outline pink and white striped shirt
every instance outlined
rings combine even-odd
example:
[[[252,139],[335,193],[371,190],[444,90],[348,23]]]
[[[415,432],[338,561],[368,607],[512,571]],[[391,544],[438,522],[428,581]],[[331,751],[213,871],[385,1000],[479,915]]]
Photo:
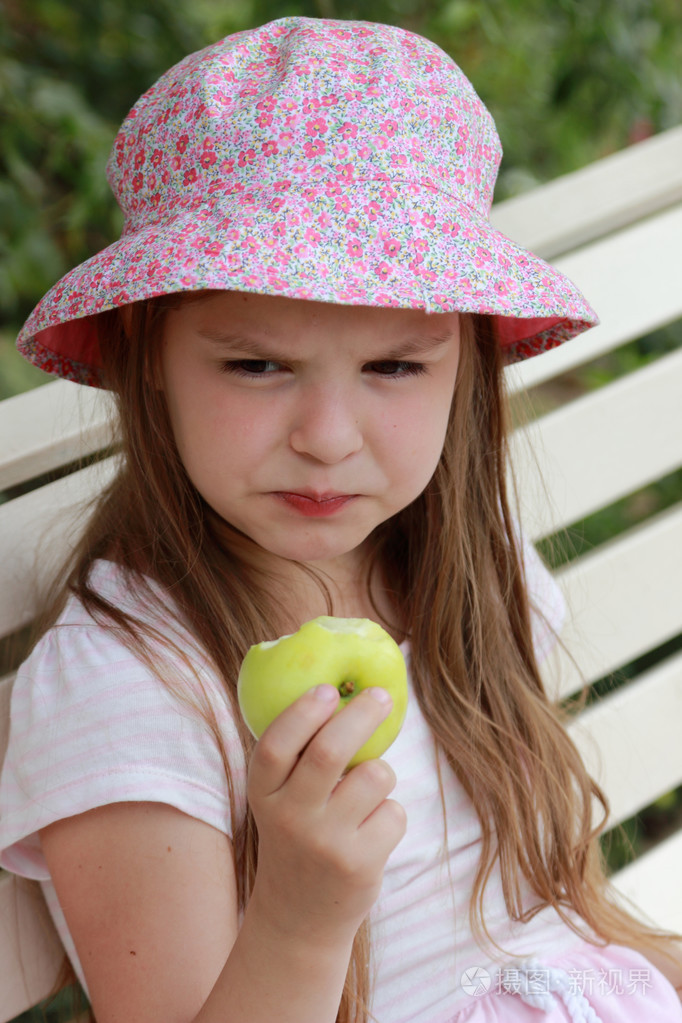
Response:
[[[38,831],[49,823],[106,804],[130,800],[165,802],[231,836],[232,828],[224,769],[215,739],[198,714],[176,696],[111,632],[94,623],[78,602],[72,598],[56,626],[43,637],[18,673],[12,696],[10,741],[0,783],[0,866],[40,882],[63,943],[86,990],[86,981],[42,855]],[[459,983],[464,969],[493,967],[491,955],[477,946],[469,925],[469,900],[480,851],[480,824],[470,800],[448,767],[441,763],[448,824],[445,835],[434,742],[414,697],[401,733],[385,756],[399,778],[393,796],[407,809],[408,833],[389,858],[379,899],[371,913],[375,978],[373,1010],[378,1023],[446,1023],[471,1001]],[[525,925],[513,925],[507,917],[497,872],[486,889],[485,912],[489,931],[508,953],[495,961],[506,961],[512,956],[547,956],[576,945],[578,938],[552,911],[544,910]],[[563,604],[558,590],[531,547],[525,553],[529,590],[541,613],[534,615],[534,637],[541,658],[553,644],[552,631],[563,619]],[[239,813],[244,813],[246,772],[236,729],[220,687],[208,665],[199,663],[199,676],[214,709],[231,760]],[[110,562],[98,562],[93,569],[94,586],[112,602],[144,618],[149,614],[139,599],[125,588],[118,568]],[[173,679],[178,686],[197,686],[185,666],[172,663]],[[409,644],[402,645],[409,668]]]

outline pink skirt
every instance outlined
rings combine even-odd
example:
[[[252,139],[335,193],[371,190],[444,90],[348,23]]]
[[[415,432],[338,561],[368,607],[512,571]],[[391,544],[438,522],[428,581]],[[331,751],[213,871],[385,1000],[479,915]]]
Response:
[[[448,1023],[682,1023],[682,1004],[676,991],[664,975],[639,953],[624,947],[613,945],[602,948],[581,942],[552,961],[526,960],[501,968],[496,976],[469,970],[462,978],[461,984],[471,998],[471,1005],[459,1011]]]

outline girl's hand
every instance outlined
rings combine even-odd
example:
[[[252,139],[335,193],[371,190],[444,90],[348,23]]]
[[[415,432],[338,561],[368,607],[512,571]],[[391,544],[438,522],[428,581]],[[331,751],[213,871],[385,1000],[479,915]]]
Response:
[[[387,798],[397,782],[392,768],[382,760],[368,760],[343,775],[347,763],[391,710],[390,696],[379,688],[366,690],[335,715],[339,697],[334,686],[322,685],[302,696],[270,725],[255,747],[249,771],[248,796],[259,831],[259,862],[249,911],[265,915],[284,940],[300,938],[305,942],[347,945],[378,896],[386,860],[404,834],[406,823],[404,809],[396,802]]]

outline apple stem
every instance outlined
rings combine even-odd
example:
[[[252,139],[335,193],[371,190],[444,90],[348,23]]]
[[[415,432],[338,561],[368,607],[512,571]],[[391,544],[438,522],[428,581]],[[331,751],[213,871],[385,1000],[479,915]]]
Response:
[[[349,697],[354,694],[355,688],[355,682],[352,680],[344,680],[339,687],[339,692],[342,698]]]

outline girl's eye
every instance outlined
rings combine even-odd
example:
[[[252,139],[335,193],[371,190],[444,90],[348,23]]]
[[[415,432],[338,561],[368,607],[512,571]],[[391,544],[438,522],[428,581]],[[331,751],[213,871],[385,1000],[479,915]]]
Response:
[[[251,359],[238,359],[224,361],[221,366],[221,372],[252,379],[261,378],[281,372],[286,368],[280,363],[271,360]],[[402,378],[421,375],[427,371],[425,364],[393,360],[380,360],[366,364],[365,369],[381,377],[388,378]]]
[[[389,377],[398,377],[417,376],[426,372],[426,367],[424,364],[409,362],[387,360],[369,363],[367,368],[380,376]]]
[[[269,375],[282,369],[281,365],[276,362],[268,360],[244,359],[240,360],[230,360],[223,363],[221,368],[223,372],[246,377],[261,377]]]

